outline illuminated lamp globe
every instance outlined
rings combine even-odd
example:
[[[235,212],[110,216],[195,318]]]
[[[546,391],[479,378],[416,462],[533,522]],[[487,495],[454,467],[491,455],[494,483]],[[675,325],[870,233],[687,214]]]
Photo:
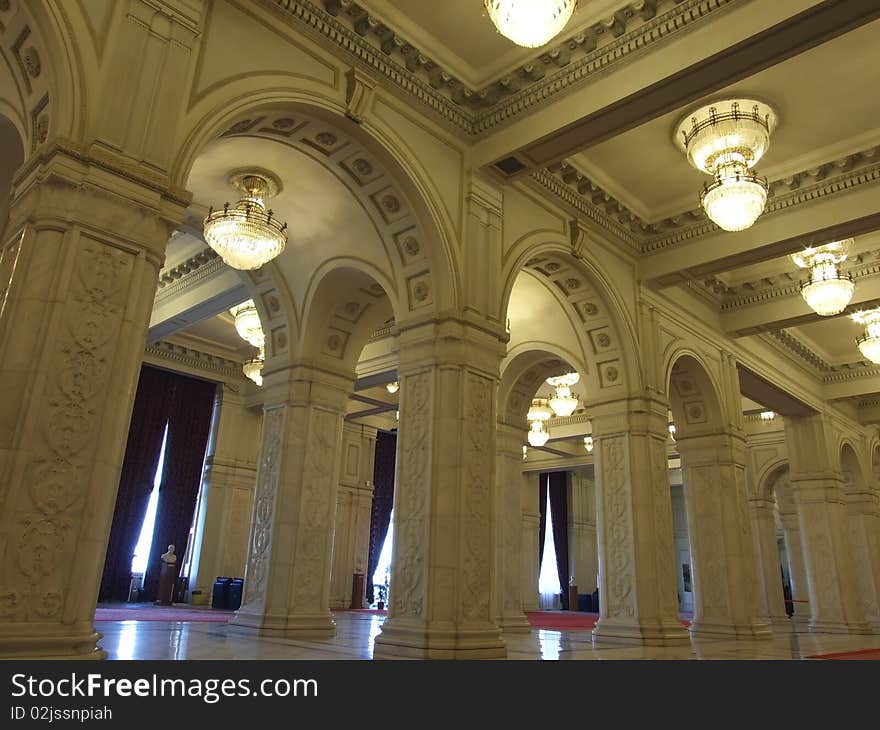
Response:
[[[540,420],[535,420],[530,422],[530,429],[528,433],[528,443],[534,447],[541,447],[545,445],[549,438],[549,431],[546,426],[546,421]]]
[[[853,239],[847,239],[815,247],[811,247],[800,253],[790,256],[797,266],[810,269],[810,279],[801,286],[802,297],[812,309],[822,316],[832,316],[843,312],[850,302],[854,293],[855,286],[850,276],[840,273],[839,264],[845,261]]]
[[[538,421],[547,421],[553,416],[553,412],[549,405],[548,399],[544,398],[536,398],[533,399],[527,415],[527,419],[529,422]]]
[[[262,348],[265,342],[265,337],[259,315],[253,300],[248,300],[233,307],[229,310],[234,319],[235,327],[240,337],[255,347]]]
[[[852,319],[861,324],[865,325],[865,333],[863,337],[857,339],[857,344],[862,355],[871,362],[876,364],[880,364],[880,307],[869,311],[853,313]]]
[[[715,181],[705,187],[701,195],[701,204],[707,215],[714,223],[724,230],[732,232],[744,230],[752,226],[763,212],[765,207],[769,188],[766,180],[748,172],[742,167],[731,165],[718,174]]]
[[[399,388],[399,381],[395,380],[386,384],[386,389],[390,394],[394,394],[398,392]]]
[[[262,386],[263,379],[262,376],[262,372],[264,361],[260,358],[246,360],[241,368],[245,376],[252,380],[257,386]]]
[[[577,0],[484,0],[484,6],[499,33],[520,46],[534,48],[545,45],[561,32],[569,21],[577,4]]]
[[[207,243],[223,260],[228,266],[238,270],[256,270],[284,252],[287,241],[286,224],[275,218],[272,210],[266,208],[263,199],[276,193],[280,187],[275,178],[266,173],[241,172],[230,175],[230,182],[246,194],[235,205],[225,204],[222,209],[216,210],[212,207],[204,221],[204,236]]]
[[[588,453],[592,453],[594,448],[594,444],[592,436],[584,436],[584,445],[585,449]]]
[[[548,401],[550,407],[556,416],[561,417],[567,417],[572,415],[578,405],[578,397],[571,390],[571,386],[575,384],[579,381],[579,373],[571,372],[563,375],[547,378],[546,382],[555,388],[555,393]]]

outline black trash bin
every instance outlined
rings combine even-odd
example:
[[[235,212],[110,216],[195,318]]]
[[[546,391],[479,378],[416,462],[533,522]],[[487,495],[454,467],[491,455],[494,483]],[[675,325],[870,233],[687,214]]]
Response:
[[[240,578],[236,578],[231,581],[228,594],[228,610],[238,610],[242,604],[243,586],[244,580]]]
[[[580,592],[577,596],[577,611],[582,612],[591,612],[591,594],[580,594]]]
[[[228,577],[217,577],[213,587],[211,607],[215,609],[228,609],[229,603],[229,597],[230,589],[233,579]]]

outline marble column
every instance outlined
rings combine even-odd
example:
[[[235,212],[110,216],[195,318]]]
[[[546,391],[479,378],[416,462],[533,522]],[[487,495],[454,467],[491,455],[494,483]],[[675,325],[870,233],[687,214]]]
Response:
[[[247,409],[243,396],[227,383],[218,388],[214,431],[206,454],[199,514],[197,518],[197,543],[190,576],[190,589],[197,588],[210,595],[217,576],[244,577],[250,522],[256,478],[262,414],[258,409]]]
[[[22,658],[102,658],[93,619],[145,337],[165,246],[176,221],[181,219],[186,201],[154,185],[139,184],[133,175],[124,179],[111,170],[50,146],[20,171],[0,256],[0,583],[0,656]]]
[[[539,472],[530,472],[524,476],[521,493],[521,527],[522,531],[521,568],[521,600],[524,611],[537,611],[539,607],[539,593],[538,589],[540,568],[539,560],[540,532],[540,497]]]
[[[681,457],[683,485],[688,522],[693,587],[694,615],[690,630],[694,637],[726,636],[747,639],[768,638],[772,635],[767,625],[760,617],[755,551],[749,514],[745,470],[745,442],[741,437],[726,433],[676,438],[676,447]]]
[[[569,539],[572,570],[579,593],[592,594],[598,586],[598,560],[596,524],[596,497],[594,480],[581,471],[573,471],[570,478],[571,487],[570,514],[571,531]]]
[[[352,602],[353,576],[355,572],[365,574],[365,587],[372,578],[366,575],[368,558],[373,494],[373,475],[376,441],[376,429],[358,424],[346,423],[343,430],[341,473],[337,495],[336,516],[333,543],[333,559],[331,573],[330,608],[349,608]]]
[[[243,604],[230,625],[234,630],[251,631],[265,636],[302,637],[334,636],[335,627],[329,608],[329,595],[334,524],[345,404],[353,386],[352,381],[335,374],[303,366],[295,366],[264,377],[264,412],[257,482],[249,541],[249,548]]]
[[[531,627],[523,612],[521,584],[522,578],[522,546],[523,540],[522,517],[522,492],[525,479],[522,472],[522,446],[526,426],[508,424],[499,420],[498,424],[496,512],[496,538],[495,567],[497,579],[498,613],[497,622],[503,631],[513,633],[530,631]]]
[[[786,437],[790,462],[789,478],[795,501],[808,580],[811,614],[809,630],[822,633],[869,633],[870,629],[865,619],[864,606],[855,573],[845,497],[835,434],[827,416],[818,415],[785,419]]]
[[[847,509],[850,535],[857,581],[863,601],[866,619],[874,633],[880,632],[880,608],[878,608],[878,595],[880,595],[880,514],[877,493],[868,490],[854,491],[846,492]]]
[[[499,366],[504,353],[503,330],[494,335],[484,328],[453,319],[401,329],[399,337],[400,411],[395,503],[395,534],[389,592],[390,614],[375,642],[375,658],[504,658],[507,652],[496,619],[495,535],[496,503],[495,497],[496,407]]]
[[[772,497],[757,497],[749,500],[749,511],[757,558],[757,575],[758,579],[761,617],[772,629],[790,630],[792,624],[786,612],[782,583],[782,575],[776,536],[776,526],[773,512],[774,504]]]
[[[690,637],[679,619],[677,599],[672,520],[666,445],[668,435],[666,403],[650,399],[635,398],[593,406],[592,413],[597,500],[600,617],[593,632],[593,641],[619,641],[662,646],[687,643]]]

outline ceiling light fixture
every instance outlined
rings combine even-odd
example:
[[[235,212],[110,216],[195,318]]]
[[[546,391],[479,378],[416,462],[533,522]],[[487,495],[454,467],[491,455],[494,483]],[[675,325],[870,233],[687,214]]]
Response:
[[[675,141],[693,167],[714,177],[714,182],[705,186],[700,197],[701,204],[709,218],[721,228],[728,231],[740,231],[752,226],[764,210],[769,189],[766,179],[757,176],[750,171],[768,149],[770,136],[776,125],[776,113],[768,104],[750,99],[730,99],[707,105],[688,115],[676,125]]]
[[[559,417],[567,417],[572,415],[578,405],[578,396],[571,391],[571,387],[579,382],[579,374],[575,372],[570,372],[563,375],[547,378],[546,382],[555,388],[555,393],[549,400],[549,405],[555,415]]]
[[[233,307],[229,311],[234,318],[235,327],[240,337],[255,347],[262,348],[265,343],[265,338],[259,314],[256,308],[254,300],[251,299]]]
[[[244,192],[244,197],[233,206],[226,202],[222,210],[210,209],[204,223],[204,236],[206,241],[221,257],[226,264],[238,270],[250,270],[257,269],[283,252],[287,241],[286,224],[273,217],[273,211],[265,206],[263,199],[275,195],[280,189],[280,184],[275,176],[265,171],[239,171],[231,174],[229,180],[234,187]]]
[[[761,420],[766,422],[771,421],[775,418],[775,411],[761,411],[760,416]]]
[[[261,348],[258,357],[246,360],[243,364],[242,370],[246,377],[252,380],[257,386],[261,387],[263,382],[262,372],[265,358],[263,348]]]
[[[853,320],[865,326],[865,331],[864,336],[856,340],[860,351],[864,357],[873,363],[880,364],[880,308],[876,308],[871,310],[856,312],[850,316]]]
[[[589,453],[592,453],[594,446],[593,437],[589,435],[583,438],[585,450]]]
[[[527,458],[528,450],[528,445],[523,443],[522,448],[522,459],[524,462]]]
[[[484,0],[484,6],[499,33],[520,46],[535,48],[545,45],[562,31],[569,21],[577,4],[577,0]]]
[[[670,423],[668,426],[669,435],[670,439],[674,442],[675,441],[676,427],[674,423]]]
[[[390,394],[394,394],[398,392],[399,388],[399,381],[395,380],[386,384],[386,389]]]
[[[531,446],[538,447],[544,446],[547,442],[549,438],[549,430],[547,426],[547,422],[552,417],[553,413],[546,398],[534,398],[527,415],[527,419],[530,425],[530,429],[528,433],[528,442]]]
[[[810,247],[801,253],[791,255],[792,259],[797,266],[810,269],[810,280],[801,284],[801,295],[812,309],[822,316],[831,316],[841,313],[848,305],[854,293],[854,283],[851,277],[840,273],[839,265],[846,260],[853,238],[833,242],[814,248]]]

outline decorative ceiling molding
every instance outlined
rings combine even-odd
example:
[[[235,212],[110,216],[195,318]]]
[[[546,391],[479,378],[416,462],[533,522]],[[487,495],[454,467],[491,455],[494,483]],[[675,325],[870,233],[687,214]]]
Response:
[[[198,370],[225,381],[241,382],[247,380],[242,371],[240,362],[232,360],[167,341],[160,341],[145,348],[145,356],[168,363],[170,367],[181,366],[191,369]]]
[[[205,279],[229,269],[223,261],[212,249],[206,248],[170,269],[164,269],[160,272],[157,292],[154,301],[159,303],[178,295],[190,288],[196,286]]]
[[[305,27],[308,35],[333,44],[426,105],[450,126],[470,136],[482,135],[508,124],[521,114],[574,86],[583,85],[671,37],[690,31],[697,23],[723,9],[749,0],[635,0],[606,19],[575,34],[559,45],[541,52],[532,59],[483,89],[470,88],[353,0],[322,0],[323,8],[307,0],[267,0],[300,25]]]
[[[778,330],[759,335],[761,339],[774,345],[785,354],[805,366],[820,380],[824,380],[825,375],[832,371],[832,367],[824,360],[798,339],[785,330]]]

